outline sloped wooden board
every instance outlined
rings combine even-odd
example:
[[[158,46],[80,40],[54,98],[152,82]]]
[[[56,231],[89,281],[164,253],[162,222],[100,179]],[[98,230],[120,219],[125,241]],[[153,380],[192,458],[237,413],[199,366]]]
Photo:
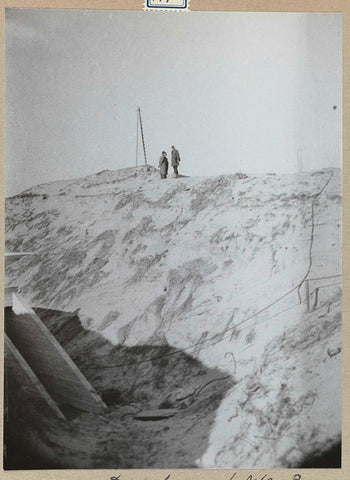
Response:
[[[16,364],[16,368],[20,368],[25,374],[27,379],[26,388],[32,391],[34,396],[39,395],[48,405],[55,414],[61,419],[66,420],[63,414],[54,401],[43,386],[35,374],[24,359],[20,353],[6,334],[5,334],[4,338],[5,350],[5,363],[12,359]],[[8,359],[9,356],[13,358]]]
[[[151,410],[143,411],[135,415],[134,418],[138,420],[149,421],[153,421],[165,419],[169,418],[177,414],[179,410],[175,409],[159,409],[157,410]]]
[[[5,330],[9,338],[54,400],[60,403],[70,405],[78,409],[99,414],[104,412],[107,408],[99,396],[66,352],[51,333],[44,325],[32,309],[26,305],[23,299],[17,294],[13,294],[14,304],[12,309],[6,309],[5,318]]]
[[[12,308],[13,302],[13,294],[18,292],[18,287],[16,286],[8,286],[10,287],[5,287],[5,297],[4,306],[7,307],[11,306]]]

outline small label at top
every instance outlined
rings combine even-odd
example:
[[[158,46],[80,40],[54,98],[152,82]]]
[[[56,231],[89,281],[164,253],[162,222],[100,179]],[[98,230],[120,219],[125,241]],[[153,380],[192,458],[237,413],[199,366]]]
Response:
[[[187,10],[188,6],[189,0],[145,0],[144,9],[147,10]]]

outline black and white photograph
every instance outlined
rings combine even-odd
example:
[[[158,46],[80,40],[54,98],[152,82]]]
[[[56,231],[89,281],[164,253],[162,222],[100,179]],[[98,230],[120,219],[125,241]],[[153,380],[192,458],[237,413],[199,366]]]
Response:
[[[4,470],[102,469],[234,469],[341,468],[342,408],[342,45],[343,13],[96,10],[5,8],[6,85],[5,166],[4,443]]]

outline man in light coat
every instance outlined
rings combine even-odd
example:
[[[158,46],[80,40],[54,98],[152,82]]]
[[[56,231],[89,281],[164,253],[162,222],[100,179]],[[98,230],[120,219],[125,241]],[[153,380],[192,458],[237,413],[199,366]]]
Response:
[[[167,178],[168,168],[168,162],[167,155],[165,151],[163,151],[161,156],[159,160],[159,164],[161,179],[163,179]]]
[[[178,177],[178,167],[180,162],[180,158],[179,151],[173,146],[172,145],[171,159],[171,163],[173,167],[175,177]]]

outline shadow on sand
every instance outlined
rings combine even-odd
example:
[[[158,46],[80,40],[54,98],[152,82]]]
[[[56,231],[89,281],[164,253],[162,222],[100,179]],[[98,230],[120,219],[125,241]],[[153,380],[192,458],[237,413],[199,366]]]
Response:
[[[115,346],[97,333],[84,329],[77,315],[51,310],[36,308],[36,312],[43,322],[64,348],[109,407],[105,414],[99,415],[79,411],[60,404],[67,421],[56,418],[41,398],[33,394],[23,373],[9,353],[5,354],[5,421],[4,425],[5,441],[4,466],[5,470],[18,469],[83,468],[196,468],[196,461],[206,450],[215,414],[226,392],[233,384],[232,379],[215,369],[209,369],[184,352],[177,353],[169,345],[157,346],[142,345],[133,347]],[[134,417],[140,410],[176,408],[178,413],[173,417],[156,421],[138,422]],[[5,324],[9,313],[5,311]]]

